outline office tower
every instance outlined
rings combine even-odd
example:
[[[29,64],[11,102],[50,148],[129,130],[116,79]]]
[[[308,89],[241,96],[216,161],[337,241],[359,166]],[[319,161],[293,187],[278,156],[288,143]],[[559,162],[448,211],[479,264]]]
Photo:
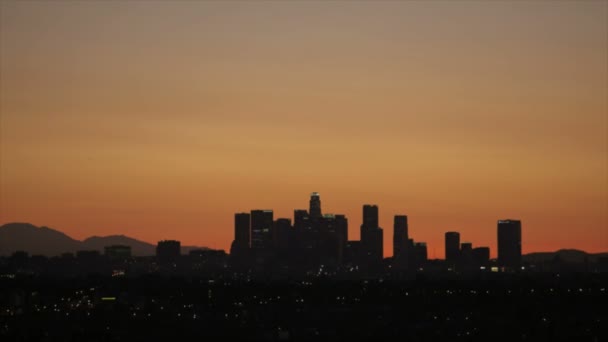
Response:
[[[336,232],[340,240],[342,245],[345,246],[345,245],[348,240],[348,220],[345,215],[335,215],[336,228]]]
[[[513,269],[519,268],[521,264],[521,221],[508,219],[506,220],[499,220],[497,225],[498,249],[498,264],[501,266]]]
[[[369,263],[376,264],[382,261],[383,257],[383,230],[378,225],[378,207],[375,205],[363,205],[363,223],[361,226],[361,240],[362,248],[365,254],[365,258]]]
[[[463,264],[463,265],[467,266],[471,266],[473,262],[473,257],[472,250],[473,252],[472,243],[468,242],[462,242],[460,248],[460,257]]]
[[[235,216],[234,226],[235,232],[235,240],[236,244],[241,248],[250,248],[250,213],[236,213]]]
[[[272,228],[274,223],[273,220],[273,210],[251,210],[251,248],[255,250],[268,250],[272,248],[273,240]]]
[[[314,191],[311,195],[310,200],[310,206],[309,210],[310,216],[313,220],[317,220],[321,218],[322,218],[321,204],[320,197],[319,193],[315,192]]]
[[[296,242],[296,247],[305,249],[310,250],[314,248],[315,244],[315,237],[313,231],[313,224],[309,214],[306,210],[298,209],[300,210],[294,210],[294,230]]]
[[[341,259],[342,247],[338,231],[338,223],[336,220],[336,216],[332,214],[324,214],[320,222],[319,245],[318,254],[320,258],[319,260],[322,265],[330,265],[335,266]]]
[[[363,208],[363,226],[374,228],[378,228],[379,226],[378,213],[378,206],[376,205],[364,205]]]
[[[398,259],[403,258],[407,250],[407,242],[409,238],[408,233],[408,225],[407,216],[403,215],[395,215],[394,218],[393,248],[393,257],[395,260]]]
[[[472,250],[473,260],[474,262],[477,266],[486,265],[489,263],[490,255],[490,251],[489,247],[477,247]]]
[[[417,264],[418,267],[422,266],[428,259],[428,255],[427,246],[425,242],[419,242],[414,244],[415,257]]]
[[[306,228],[310,226],[310,217],[307,211],[302,209],[298,209],[294,210],[294,229],[299,230],[303,230],[308,229]]]
[[[289,245],[290,232],[292,228],[291,224],[291,220],[286,218],[278,218],[274,223],[273,236],[274,246],[279,249],[287,249]]]
[[[156,254],[158,261],[163,262],[169,262],[176,261],[180,257],[181,251],[181,244],[179,241],[171,240],[164,240],[158,242],[156,249]]]
[[[104,255],[108,258],[114,260],[123,260],[131,258],[131,248],[130,246],[122,245],[110,245],[112,246],[108,246],[104,247]]]
[[[453,264],[459,261],[460,255],[460,234],[457,232],[445,232],[445,258],[448,263]]]

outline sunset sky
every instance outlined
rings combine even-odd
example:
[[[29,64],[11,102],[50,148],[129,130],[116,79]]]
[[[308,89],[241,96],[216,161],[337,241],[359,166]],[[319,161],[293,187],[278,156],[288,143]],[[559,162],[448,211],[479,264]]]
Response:
[[[52,227],[80,240],[92,235],[124,234],[153,243],[161,239],[178,239],[184,244],[229,249],[233,234],[234,212],[274,208],[275,217],[293,217],[293,209],[307,208],[310,192],[320,191],[323,213],[345,213],[349,220],[349,239],[358,239],[363,203],[378,204],[384,233],[384,255],[392,255],[392,215],[408,214],[411,238],[429,243],[429,258],[444,258],[443,233],[454,229],[475,246],[491,246],[491,256],[496,257],[496,220],[509,218],[522,220],[523,252],[576,248],[591,252],[608,251],[608,1],[522,1],[286,2],[52,1],[0,2],[0,224],[17,221]]]

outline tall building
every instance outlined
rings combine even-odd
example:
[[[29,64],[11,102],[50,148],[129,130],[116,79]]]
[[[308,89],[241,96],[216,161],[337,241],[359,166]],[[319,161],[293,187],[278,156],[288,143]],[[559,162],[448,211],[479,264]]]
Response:
[[[490,248],[488,247],[477,247],[472,250],[473,260],[477,266],[486,265],[489,263],[490,255]]]
[[[448,263],[455,263],[459,261],[460,255],[460,233],[456,232],[445,232],[445,258]]]
[[[250,213],[236,213],[235,216],[234,226],[235,232],[235,241],[237,245],[243,248],[250,248]]]
[[[313,220],[317,220],[322,218],[321,204],[320,197],[319,193],[315,192],[314,191],[311,195],[310,200],[310,206],[309,210],[310,216]]]
[[[364,205],[363,208],[363,226],[372,227],[370,228],[375,228],[379,227],[379,223],[378,214],[379,210],[377,205]]]
[[[268,250],[272,248],[273,244],[273,237],[272,230],[274,222],[273,221],[273,210],[251,210],[251,248],[255,250]]]
[[[377,205],[363,205],[363,223],[361,226],[361,242],[364,258],[369,263],[376,264],[382,261],[383,257],[383,231],[378,224],[378,209]]]
[[[292,228],[291,219],[285,218],[278,218],[274,223],[273,235],[274,245],[276,248],[284,250],[288,248],[290,235],[290,232]]]
[[[248,264],[250,255],[249,255],[251,244],[251,229],[250,225],[251,217],[250,213],[236,213],[234,223],[234,232],[235,236],[230,249],[230,259],[232,266],[237,268],[244,267]]]
[[[403,258],[407,250],[407,243],[409,238],[408,231],[408,221],[406,215],[395,215],[394,218],[394,223],[393,246],[393,255],[394,259],[398,259]]]
[[[340,240],[343,247],[345,247],[345,245],[348,240],[348,220],[345,215],[335,215],[336,227],[336,232]]]
[[[294,229],[296,240],[296,247],[305,249],[306,250],[311,250],[315,247],[316,243],[315,235],[313,231],[313,223],[310,216],[306,210],[298,209],[300,210],[294,210]]]
[[[497,225],[498,251],[498,265],[514,269],[520,268],[521,263],[521,257],[522,253],[521,244],[521,220],[512,220],[508,219],[506,220],[499,220]]]
[[[181,253],[181,245],[180,241],[170,240],[164,240],[158,242],[156,249],[156,254],[158,261],[163,262],[167,262],[176,261],[180,257]]]
[[[423,265],[427,262],[428,258],[428,254],[427,245],[425,242],[418,242],[414,244],[415,258],[417,266],[419,267]]]
[[[473,262],[473,250],[472,243],[468,242],[462,242],[460,248],[460,254],[461,262],[466,266],[470,266]]]

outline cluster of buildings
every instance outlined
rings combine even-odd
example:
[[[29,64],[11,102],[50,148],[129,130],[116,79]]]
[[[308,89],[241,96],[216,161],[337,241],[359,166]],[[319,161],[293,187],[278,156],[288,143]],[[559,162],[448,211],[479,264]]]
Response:
[[[363,206],[363,218],[360,230],[360,241],[348,240],[348,220],[345,215],[333,214],[323,214],[319,193],[313,192],[310,197],[309,210],[299,209],[294,210],[293,222],[288,218],[274,218],[272,210],[253,210],[249,212],[235,214],[234,229],[234,238],[230,251],[231,265],[235,267],[263,270],[274,268],[304,269],[329,268],[343,266],[366,270],[382,269],[385,265],[383,257],[383,230],[379,225],[379,213],[377,205],[367,204]],[[417,269],[427,262],[428,255],[426,242],[416,242],[410,238],[408,230],[408,219],[406,215],[395,215],[393,229],[393,256],[390,267],[397,270]],[[490,261],[490,247],[473,247],[471,243],[460,241],[460,232],[446,232],[445,237],[445,252],[447,265],[452,268],[464,270],[487,266]],[[498,266],[515,269],[521,265],[521,222],[516,220],[499,220],[498,225]]]

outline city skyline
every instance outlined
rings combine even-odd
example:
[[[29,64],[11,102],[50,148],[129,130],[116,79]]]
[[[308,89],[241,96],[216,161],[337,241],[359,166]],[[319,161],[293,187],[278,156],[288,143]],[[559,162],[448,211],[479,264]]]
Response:
[[[496,220],[512,218],[524,221],[522,252],[553,251],[565,247],[600,253],[608,249],[608,64],[608,5],[605,1],[561,2],[184,2],[1,2],[0,7],[0,223],[25,222],[58,228],[79,240],[92,235],[126,234],[150,242],[176,238],[186,245],[202,245],[228,251],[233,237],[233,213],[271,207],[276,217],[292,217],[293,209],[309,207],[305,194],[317,190],[322,196],[323,212],[343,213],[349,220],[349,240],[359,240],[362,204],[377,203],[385,256],[392,255],[394,214],[408,215],[409,234],[428,243],[428,257],[444,258],[444,232],[457,231],[475,246],[488,246],[496,258]]]

